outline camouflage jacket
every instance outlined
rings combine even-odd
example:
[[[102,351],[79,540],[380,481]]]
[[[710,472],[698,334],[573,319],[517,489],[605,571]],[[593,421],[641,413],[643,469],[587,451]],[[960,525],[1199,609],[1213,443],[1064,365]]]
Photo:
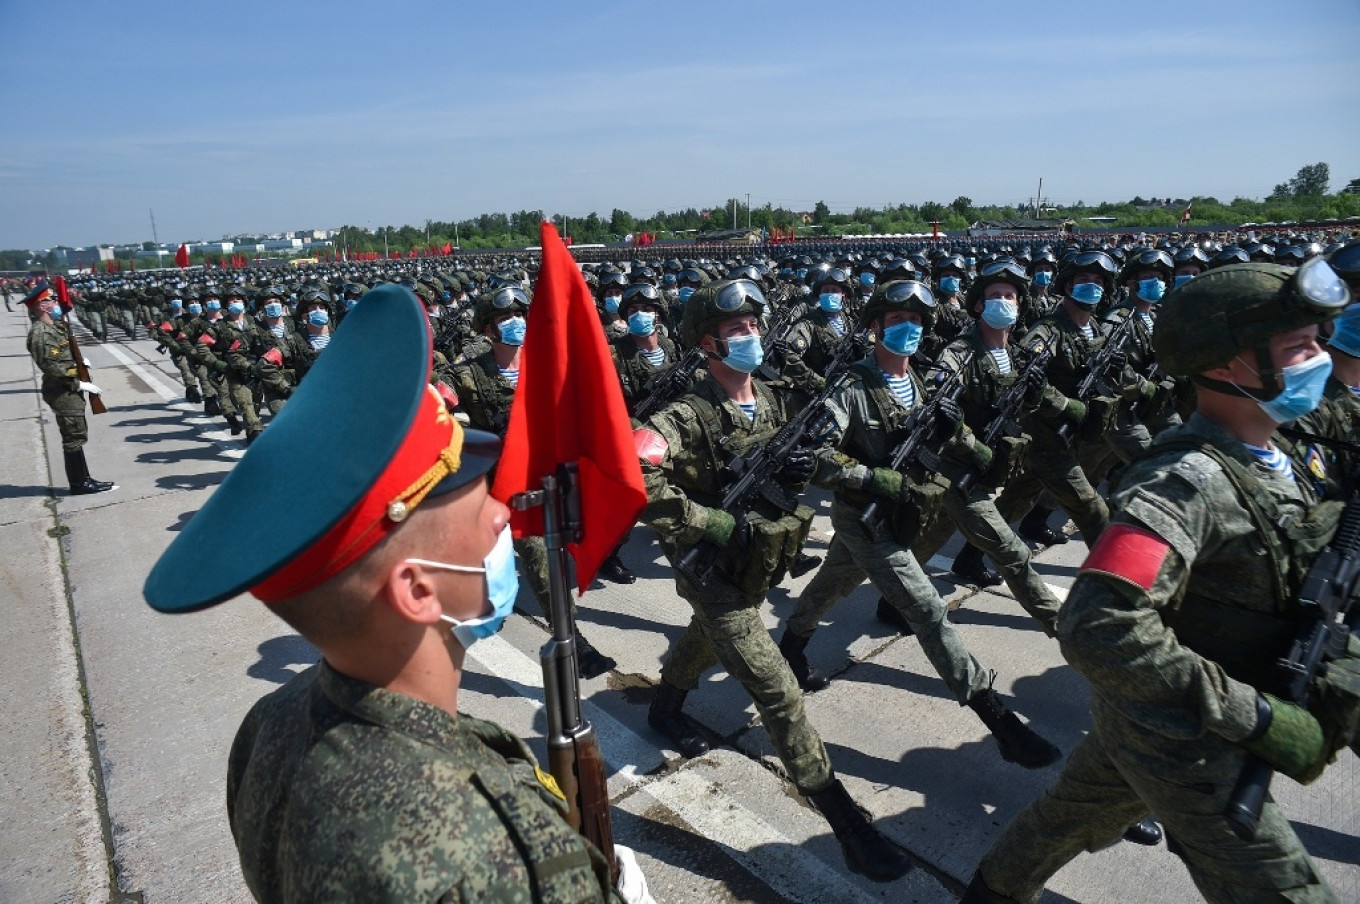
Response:
[[[458,410],[466,414],[472,427],[501,435],[506,431],[515,388],[499,371],[492,351],[489,347],[486,351],[463,363],[454,365],[451,372],[452,386],[459,399]]]
[[[565,823],[565,804],[524,743],[495,724],[461,715],[456,719],[434,706],[342,676],[323,661],[256,703],[240,727],[231,750],[227,786],[228,817],[247,885],[259,902],[410,902],[414,901],[591,902],[615,900],[605,859]]]
[[[1274,658],[1284,654],[1295,630],[1298,606],[1291,591],[1319,545],[1315,519],[1303,517],[1315,501],[1310,483],[1273,472],[1225,429],[1197,412],[1185,424],[1163,432],[1144,456],[1130,465],[1111,500],[1112,520],[1089,554],[1058,616],[1058,636],[1065,659],[1091,684],[1093,705],[1156,735],[1189,741],[1211,731],[1230,741],[1242,740],[1255,728],[1257,688],[1271,690]]]
[[[75,361],[65,327],[61,325],[38,320],[31,327],[27,337],[27,349],[42,373],[44,388],[55,388],[75,392],[78,381]]]

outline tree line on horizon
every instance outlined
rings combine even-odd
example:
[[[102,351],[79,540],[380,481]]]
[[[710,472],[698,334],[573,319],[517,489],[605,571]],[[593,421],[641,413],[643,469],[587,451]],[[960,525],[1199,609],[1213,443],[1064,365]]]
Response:
[[[768,205],[748,207],[739,199],[640,218],[617,207],[606,217],[594,212],[584,217],[551,216],[561,233],[577,244],[613,244],[644,231],[660,239],[696,237],[709,232],[744,226],[803,237],[931,232],[933,221],[938,221],[941,232],[963,230],[979,220],[1004,220],[1031,216],[1034,210],[1027,202],[1014,205],[977,205],[963,195],[948,203],[892,204],[881,208],[859,207],[849,213],[833,213],[825,202],[819,200],[809,212]],[[1188,229],[1202,226],[1236,226],[1246,223],[1310,222],[1360,216],[1360,179],[1355,179],[1339,192],[1329,195],[1330,169],[1325,162],[1302,167],[1292,179],[1278,184],[1264,201],[1239,197],[1225,203],[1214,197],[1131,199],[1127,201],[1044,205],[1040,216],[1075,220],[1078,226],[1102,226],[1121,231],[1178,225],[1187,206],[1193,211]],[[536,246],[542,210],[522,210],[510,213],[486,213],[460,221],[430,221],[425,224],[372,228],[344,225],[333,240],[336,253],[397,253],[454,247],[471,250]],[[57,267],[59,259],[51,252],[35,256],[31,250],[0,250],[0,270],[19,270],[34,266]]]

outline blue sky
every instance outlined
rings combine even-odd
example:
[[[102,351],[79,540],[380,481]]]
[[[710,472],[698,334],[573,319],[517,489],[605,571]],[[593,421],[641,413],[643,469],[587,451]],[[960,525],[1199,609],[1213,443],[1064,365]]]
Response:
[[[212,239],[231,233],[354,225],[379,227],[530,208],[576,216],[622,208],[640,216],[737,197],[803,210],[824,199],[833,211],[968,196],[978,203],[1014,203],[1030,197],[1043,176],[1045,195],[1059,203],[1198,194],[1263,197],[1307,163],[1330,163],[1333,191],[1360,175],[1360,4],[1353,0],[1135,1],[1116,17],[1093,3],[727,2],[337,2],[197,3],[0,0],[0,104],[6,126],[0,145],[0,249],[147,240],[153,208],[161,241]]]

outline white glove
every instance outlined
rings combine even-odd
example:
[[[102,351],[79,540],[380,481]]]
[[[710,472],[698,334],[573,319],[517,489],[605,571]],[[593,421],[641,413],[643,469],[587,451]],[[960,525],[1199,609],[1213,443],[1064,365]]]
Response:
[[[626,904],[656,904],[648,889],[645,877],[632,849],[622,845],[615,843],[614,848],[616,863],[620,872],[616,890]]]
[[[89,382],[79,381],[77,385],[77,390],[94,395],[102,395],[102,390],[96,385]]]

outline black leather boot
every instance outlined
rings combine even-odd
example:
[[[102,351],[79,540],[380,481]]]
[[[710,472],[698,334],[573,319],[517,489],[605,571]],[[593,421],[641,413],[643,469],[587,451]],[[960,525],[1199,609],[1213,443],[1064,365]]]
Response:
[[[575,645],[577,650],[578,670],[579,677],[583,679],[591,679],[614,669],[617,665],[616,660],[601,653],[581,635],[578,628],[575,634]]]
[[[914,636],[914,631],[910,624],[895,607],[888,602],[885,597],[880,597],[876,609],[876,617],[879,621],[896,629],[904,636]]]
[[[873,881],[886,882],[898,879],[910,870],[912,863],[906,852],[876,829],[866,812],[855,803],[839,780],[833,780],[832,784],[823,790],[806,796],[827,821],[840,844],[847,864],[851,871],[865,876]]]
[[[801,637],[786,628],[777,646],[788,663],[801,689],[810,692],[819,691],[829,686],[829,679],[823,674],[810,668],[805,653],[805,649],[811,637]]]
[[[231,435],[236,436],[242,433],[244,428],[239,418],[233,413],[229,414],[224,414],[223,416],[229,426]]]
[[[617,584],[634,584],[637,576],[621,561],[620,555],[616,552],[601,563],[598,574],[603,578]]]
[[[649,708],[648,722],[651,727],[668,738],[684,758],[694,758],[708,752],[709,744],[700,732],[681,711],[688,692],[670,685],[664,679],[659,682],[656,694]]]
[[[967,704],[979,717],[994,736],[1003,759],[1029,769],[1043,768],[1056,762],[1063,756],[1060,750],[1035,732],[1006,707],[990,685],[986,690],[974,694]]]
[[[72,452],[64,452],[64,463],[71,495],[86,495],[106,492],[118,489],[116,485],[110,482],[97,481],[90,476],[83,449]]]
[[[186,399],[188,402],[195,403],[202,402],[203,398],[198,387],[190,385],[186,389]]]
[[[221,410],[216,395],[208,396],[204,399],[204,414],[210,416],[217,416],[221,414]]]
[[[988,567],[984,559],[982,550],[970,543],[966,543],[954,560],[952,566],[952,573],[965,582],[973,584],[981,588],[996,586],[1002,584],[1002,578]]]
[[[1149,815],[1140,821],[1130,826],[1123,834],[1123,839],[1130,842],[1147,846],[1155,846],[1161,842],[1163,835],[1162,829],[1153,816]]]
[[[790,575],[795,578],[803,576],[816,568],[821,563],[821,557],[816,556],[800,551],[794,563],[790,569]]]
[[[959,904],[1019,904],[1013,899],[999,894],[991,890],[982,879],[980,872],[976,872],[973,878],[960,901]]]
[[[1020,538],[1047,546],[1060,545],[1067,542],[1067,536],[1060,531],[1055,531],[1046,524],[1053,511],[1036,505],[1020,523],[1017,532]]]

